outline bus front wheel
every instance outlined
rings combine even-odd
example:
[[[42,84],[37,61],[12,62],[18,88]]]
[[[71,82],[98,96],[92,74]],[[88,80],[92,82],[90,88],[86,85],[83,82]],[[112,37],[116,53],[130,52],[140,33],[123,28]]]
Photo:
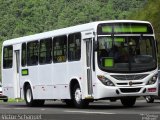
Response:
[[[72,94],[73,99],[72,97],[75,107],[80,108],[84,108],[88,106],[89,104],[89,102],[83,99],[82,98],[82,93],[79,85],[77,83],[74,87]]]
[[[42,100],[34,100],[33,97],[32,90],[30,86],[31,85],[27,85],[25,89],[25,93],[24,96],[26,103],[26,105],[30,107],[35,106],[40,106],[44,105],[44,102],[46,101]]]
[[[136,101],[136,97],[124,97],[126,98],[121,98],[121,103],[122,103],[124,107],[130,107],[134,106],[134,105]]]
[[[145,98],[147,103],[153,103],[154,101],[154,97],[150,96],[146,96]]]

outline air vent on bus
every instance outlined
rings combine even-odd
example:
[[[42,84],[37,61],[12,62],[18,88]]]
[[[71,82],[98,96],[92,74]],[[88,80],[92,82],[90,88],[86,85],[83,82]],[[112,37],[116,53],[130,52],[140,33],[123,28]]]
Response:
[[[126,93],[139,92],[141,88],[120,88],[120,89],[122,93]]]
[[[139,85],[143,84],[143,82],[133,82],[132,85]],[[117,83],[117,85],[128,85],[128,83]]]
[[[144,78],[148,76],[150,74],[140,74],[136,75],[112,75],[110,76],[118,80],[139,80]]]

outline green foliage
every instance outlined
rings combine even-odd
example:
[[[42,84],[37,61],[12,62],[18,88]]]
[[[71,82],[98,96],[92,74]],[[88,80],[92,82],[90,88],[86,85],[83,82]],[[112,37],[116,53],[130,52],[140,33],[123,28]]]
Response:
[[[51,30],[59,28],[71,26],[73,25],[85,23],[93,21],[103,20],[118,19],[122,19],[126,18],[126,16],[134,10],[135,10],[139,8],[144,4],[146,0],[128,0],[130,1],[122,0],[53,0],[19,0],[1,0],[0,3],[0,36],[0,40],[3,41],[7,39],[33,34]]]

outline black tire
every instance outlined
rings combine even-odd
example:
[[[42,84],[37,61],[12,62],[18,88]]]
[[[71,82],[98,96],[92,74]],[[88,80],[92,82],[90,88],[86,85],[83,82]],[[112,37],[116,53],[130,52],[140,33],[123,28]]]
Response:
[[[136,102],[136,98],[134,97],[124,97],[126,98],[121,98],[121,102],[124,107],[130,107],[134,106],[135,102]]]
[[[89,102],[83,99],[82,100],[82,95],[80,87],[78,84],[76,84],[73,89],[72,95],[72,99],[75,107],[80,108],[84,108],[88,107],[89,103]]]
[[[30,86],[31,85],[27,85],[25,89],[24,98],[27,106],[31,107],[36,106],[36,107],[44,105],[45,100],[34,100],[33,97],[32,90]]]
[[[147,103],[153,103],[154,102],[154,98],[151,96],[146,96],[145,98]]]

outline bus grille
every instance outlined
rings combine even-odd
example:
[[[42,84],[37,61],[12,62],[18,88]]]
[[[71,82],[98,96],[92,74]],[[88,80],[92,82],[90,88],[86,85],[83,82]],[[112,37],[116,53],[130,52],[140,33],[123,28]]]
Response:
[[[143,84],[143,82],[133,82],[132,85],[139,85]],[[128,85],[128,83],[117,83],[117,85]]]
[[[118,80],[139,80],[144,78],[150,74],[140,74],[138,75],[112,75],[110,76]]]
[[[126,93],[139,92],[141,88],[120,88],[120,89],[122,93]]]

